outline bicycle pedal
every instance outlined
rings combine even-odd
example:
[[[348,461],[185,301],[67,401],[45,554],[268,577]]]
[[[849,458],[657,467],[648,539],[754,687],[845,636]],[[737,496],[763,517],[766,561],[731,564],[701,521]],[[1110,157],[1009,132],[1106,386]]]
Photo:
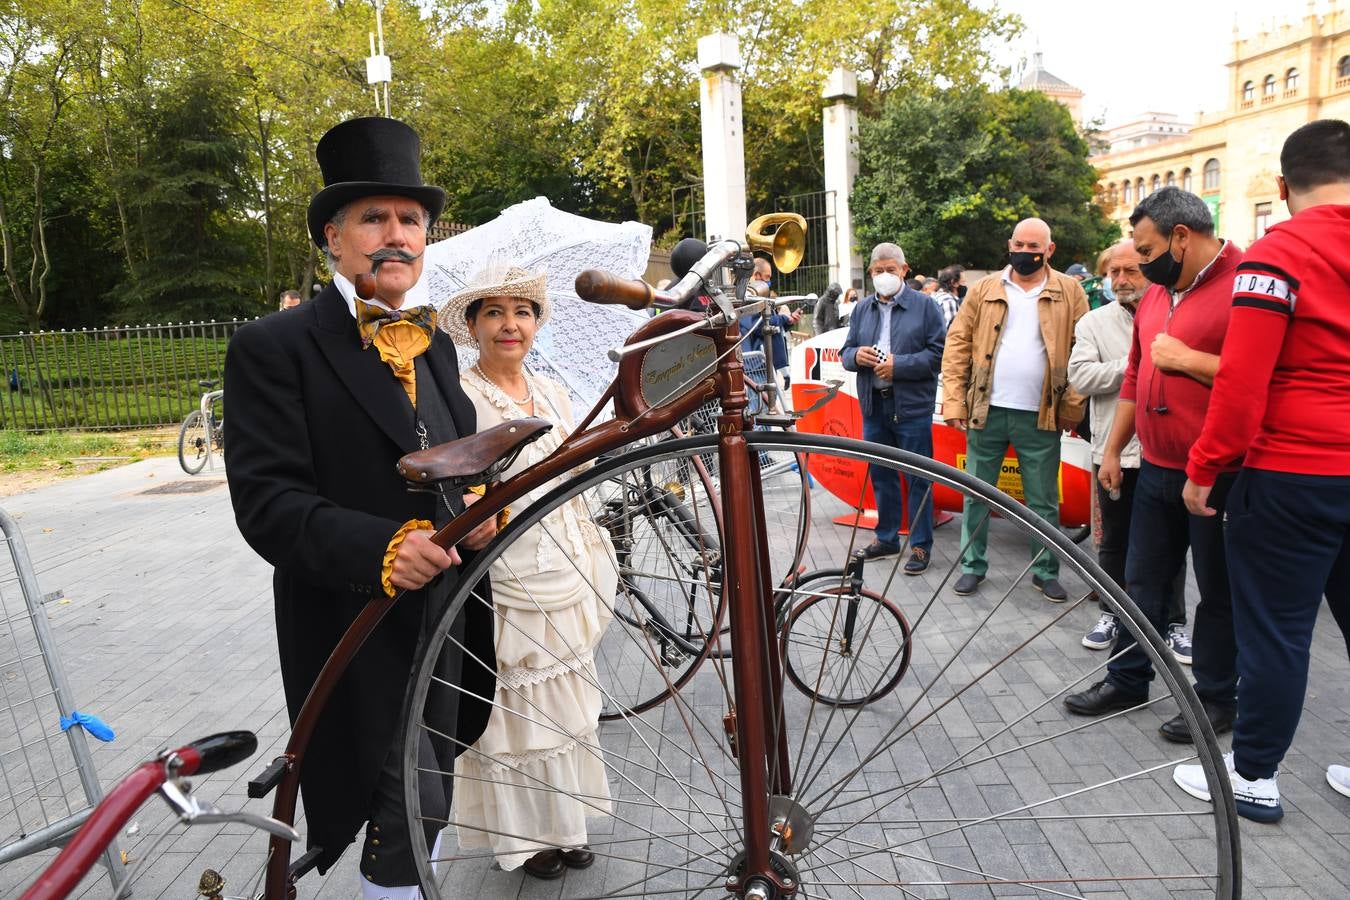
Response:
[[[275,758],[259,775],[249,781],[247,787],[247,796],[252,799],[258,799],[267,796],[279,783],[290,764],[289,758],[285,756]]]

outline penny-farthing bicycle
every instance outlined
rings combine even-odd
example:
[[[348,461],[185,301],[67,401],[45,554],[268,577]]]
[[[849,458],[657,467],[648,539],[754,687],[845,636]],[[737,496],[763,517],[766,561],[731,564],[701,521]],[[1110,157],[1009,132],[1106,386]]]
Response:
[[[1108,890],[1124,896],[1160,896],[1183,890],[1234,898],[1240,891],[1238,832],[1224,765],[1207,720],[1182,670],[1125,594],[1057,529],[991,486],[929,459],[847,438],[754,430],[748,420],[736,320],[758,306],[744,299],[752,261],[742,244],[723,240],[666,293],[593,271],[577,279],[578,295],[597,303],[678,305],[697,290],[714,298],[709,313],[667,312],[641,327],[622,348],[619,374],[600,405],[612,400],[615,418],[598,423],[593,412],[548,459],[497,485],[437,537],[449,545],[510,502],[561,478],[546,495],[521,511],[460,576],[461,586],[415,666],[403,743],[407,809],[425,896],[455,897],[466,883],[480,884],[492,860],[454,810],[442,820],[423,813],[416,788],[420,776],[472,778],[518,798],[563,792],[592,814],[587,842],[598,860],[592,868],[568,873],[552,897],[874,898],[1023,893],[1061,897]],[[455,773],[419,746],[454,743],[437,718],[451,684],[436,675],[448,652],[475,666],[452,627],[467,604],[490,602],[474,588],[511,546],[532,528],[566,548],[566,535],[548,533],[551,511],[579,496],[598,522],[685,522],[677,541],[657,527],[611,535],[629,543],[612,621],[600,645],[555,653],[551,664],[581,673],[612,708],[631,710],[583,735],[561,730],[557,709],[535,700],[530,685],[499,680],[494,705],[576,744],[607,776],[603,795],[549,777],[536,759],[479,759],[462,745]],[[881,468],[914,475],[976,498],[997,512],[995,564],[981,594],[965,599],[949,591],[963,547],[949,537],[935,546],[929,572],[905,578],[896,559],[868,565],[867,588],[886,602],[849,606],[815,587],[803,627],[779,632],[783,588],[800,569],[836,569],[846,596],[852,553],[871,537],[832,522],[862,508],[868,473]],[[1152,699],[1132,710],[1092,719],[1068,716],[1061,698],[1104,677],[1105,660],[1078,647],[1076,613],[1093,590],[1118,612],[1158,672]],[[404,459],[404,476],[422,485],[488,483],[538,427],[526,421]],[[794,455],[806,472],[858,472],[859,496],[852,506],[811,488],[811,479],[765,480],[757,463],[763,453]],[[686,646],[673,648],[624,585],[674,586]],[[1082,600],[1052,605],[1030,588],[1027,537],[1061,563],[1061,577]],[[1170,784],[1171,766],[1196,757],[1218,788],[1213,806],[1185,797]],[[646,442],[709,402],[719,405],[714,435]],[[1178,753],[1153,734],[1175,703],[1199,741]],[[525,818],[509,836],[550,847],[549,823]],[[893,640],[886,607],[904,610],[911,629]],[[717,536],[702,555],[686,539],[699,533]],[[903,656],[909,667],[898,684],[886,684]]]

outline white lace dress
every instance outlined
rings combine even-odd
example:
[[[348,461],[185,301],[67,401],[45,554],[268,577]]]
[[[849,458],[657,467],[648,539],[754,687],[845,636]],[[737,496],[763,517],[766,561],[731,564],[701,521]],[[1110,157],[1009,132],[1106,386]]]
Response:
[[[553,846],[579,847],[587,841],[586,818],[610,813],[606,771],[596,731],[602,702],[592,653],[610,620],[618,578],[614,549],[607,533],[589,518],[583,494],[561,507],[514,541],[490,569],[496,615],[494,628],[498,671],[497,702],[483,736],[456,761],[455,816],[461,849],[491,849],[503,869],[514,870],[534,853]],[[554,429],[526,448],[504,477],[509,477],[553,453],[573,427],[566,389],[547,379],[527,375],[535,396],[534,415],[552,421]],[[479,430],[525,416],[518,405],[473,369],[460,378],[476,408]],[[513,516],[557,485],[557,480],[547,483],[511,505]]]

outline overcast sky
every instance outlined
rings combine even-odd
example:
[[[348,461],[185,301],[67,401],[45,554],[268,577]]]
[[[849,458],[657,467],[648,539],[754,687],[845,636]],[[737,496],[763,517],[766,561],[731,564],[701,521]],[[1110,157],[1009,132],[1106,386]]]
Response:
[[[1001,61],[1016,70],[1020,58],[1041,50],[1046,70],[1084,91],[1084,118],[1103,117],[1107,127],[1125,122],[1146,111],[1173,112],[1192,122],[1196,111],[1216,112],[1225,109],[1228,89],[1226,64],[1232,53],[1232,30],[1235,19],[1243,37],[1250,36],[1282,15],[1300,18],[1306,14],[1308,0],[1134,0],[1110,3],[1093,0],[998,0],[1001,8],[1020,16],[1027,30],[1000,53]],[[1316,0],[1316,9],[1322,13],[1336,0]]]

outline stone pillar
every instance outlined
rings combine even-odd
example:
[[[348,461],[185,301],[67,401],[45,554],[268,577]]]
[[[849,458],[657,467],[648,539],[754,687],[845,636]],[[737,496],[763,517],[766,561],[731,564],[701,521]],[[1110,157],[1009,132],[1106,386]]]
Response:
[[[858,119],[853,103],[857,96],[857,81],[854,71],[840,67],[829,75],[823,96],[827,103],[823,116],[824,190],[833,193],[833,210],[826,223],[829,230],[828,257],[831,279],[846,288],[851,286],[862,288],[864,273],[863,259],[854,249],[854,235],[849,201],[852,187],[858,171],[857,139]]]
[[[738,40],[734,35],[719,32],[702,37],[698,42],[698,61],[702,74],[700,97],[706,239],[710,242],[725,238],[744,242],[747,222],[743,118],[740,86],[735,74],[741,65]]]

